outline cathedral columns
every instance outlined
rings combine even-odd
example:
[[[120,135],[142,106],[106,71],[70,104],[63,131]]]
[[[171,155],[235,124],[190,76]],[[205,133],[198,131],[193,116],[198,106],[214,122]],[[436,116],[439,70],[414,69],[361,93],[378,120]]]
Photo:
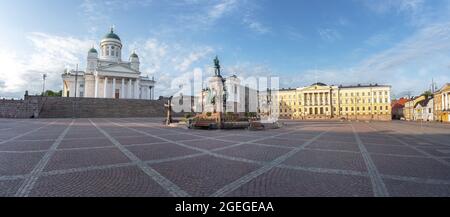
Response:
[[[107,98],[107,87],[108,79],[106,76],[104,79],[104,98]]]
[[[151,90],[151,99],[152,101],[155,97],[154,96],[154,87],[152,87]]]
[[[122,78],[121,83],[121,89],[120,98],[126,98],[125,95],[125,80],[126,79]]]
[[[115,94],[116,84],[116,78],[113,78],[112,87],[112,98],[115,98]]]
[[[95,82],[94,87],[95,85],[94,90],[94,98],[98,98],[98,79],[99,81],[98,76],[95,76]]]
[[[132,94],[131,89],[132,91],[131,87],[132,89],[132,82],[131,77],[128,82],[128,85],[127,98],[130,99],[132,98]]]
[[[134,88],[135,86],[135,93],[134,97],[135,99],[139,99],[139,81],[140,80],[136,79],[135,84]]]

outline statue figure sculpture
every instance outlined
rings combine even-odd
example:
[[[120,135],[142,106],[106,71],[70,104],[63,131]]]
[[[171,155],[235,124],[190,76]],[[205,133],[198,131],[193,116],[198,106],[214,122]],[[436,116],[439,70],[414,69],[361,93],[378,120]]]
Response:
[[[164,105],[167,111],[167,114],[165,123],[167,126],[171,124],[172,122],[172,96],[168,99],[167,104]]]
[[[221,76],[220,74],[221,68],[220,63],[217,55],[214,60],[215,76]]]

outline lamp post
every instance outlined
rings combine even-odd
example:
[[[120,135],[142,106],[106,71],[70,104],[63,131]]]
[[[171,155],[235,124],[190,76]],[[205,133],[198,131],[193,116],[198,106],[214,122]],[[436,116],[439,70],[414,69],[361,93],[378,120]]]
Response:
[[[45,96],[45,83],[47,75],[44,73],[43,76],[43,85],[42,92],[42,96]]]
[[[75,78],[75,95],[74,95],[76,99],[77,95],[77,88],[78,84],[77,80],[78,76],[78,64],[76,65]]]

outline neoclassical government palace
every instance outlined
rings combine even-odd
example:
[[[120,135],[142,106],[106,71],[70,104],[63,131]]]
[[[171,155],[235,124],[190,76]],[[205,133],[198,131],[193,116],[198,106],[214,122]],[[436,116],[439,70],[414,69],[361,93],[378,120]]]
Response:
[[[316,83],[309,86],[292,89],[280,89],[277,94],[272,94],[271,102],[279,103],[279,107],[271,112],[266,108],[262,107],[260,113],[274,113],[281,118],[288,119],[339,119],[343,118],[347,119],[364,120],[391,120],[391,86],[387,85],[380,85],[376,84],[370,85],[343,86],[329,85],[322,83]]]

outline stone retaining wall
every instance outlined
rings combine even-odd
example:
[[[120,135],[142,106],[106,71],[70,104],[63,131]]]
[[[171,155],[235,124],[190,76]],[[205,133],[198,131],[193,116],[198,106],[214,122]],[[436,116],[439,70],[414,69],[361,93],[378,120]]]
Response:
[[[25,100],[0,100],[0,118],[72,118],[107,118],[144,117],[163,117],[166,115],[164,105],[168,101],[164,100],[146,100],[124,99],[83,98],[53,97],[29,96],[25,96]]]

